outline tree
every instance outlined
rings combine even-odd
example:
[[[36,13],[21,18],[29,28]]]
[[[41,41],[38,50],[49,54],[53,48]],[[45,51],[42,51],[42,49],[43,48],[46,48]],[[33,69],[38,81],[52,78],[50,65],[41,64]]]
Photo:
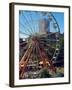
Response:
[[[50,78],[51,76],[48,71],[49,70],[45,69],[41,72],[41,77],[39,78]]]

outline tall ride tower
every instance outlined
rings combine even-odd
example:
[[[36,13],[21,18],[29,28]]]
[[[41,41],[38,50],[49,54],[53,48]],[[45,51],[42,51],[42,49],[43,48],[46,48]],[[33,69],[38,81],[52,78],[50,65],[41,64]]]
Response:
[[[41,34],[45,34],[49,32],[50,32],[50,23],[48,19],[40,19],[39,22],[39,33]]]

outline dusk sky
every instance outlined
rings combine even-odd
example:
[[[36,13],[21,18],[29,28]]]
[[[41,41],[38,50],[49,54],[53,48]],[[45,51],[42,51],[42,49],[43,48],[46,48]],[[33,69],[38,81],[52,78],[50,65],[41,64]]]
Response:
[[[32,34],[40,32],[39,31],[39,20],[44,18],[47,19],[49,18],[47,17],[49,16],[45,15],[40,14],[43,12],[30,11],[26,11],[20,10],[19,15],[19,28],[20,34],[20,38],[25,38]],[[64,13],[58,12],[51,12],[55,18],[58,24],[60,29],[60,33],[63,33],[64,31]],[[51,32],[55,32],[58,31],[58,27],[56,30],[53,28],[53,21],[55,24],[55,21],[52,16],[52,21],[50,23],[50,30]],[[46,11],[46,13],[47,13],[47,12]]]

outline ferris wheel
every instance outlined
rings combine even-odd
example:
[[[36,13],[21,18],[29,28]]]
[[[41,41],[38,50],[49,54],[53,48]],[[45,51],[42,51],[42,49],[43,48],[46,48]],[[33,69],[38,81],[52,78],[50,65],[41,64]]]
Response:
[[[35,65],[39,65],[40,62],[40,64],[44,63],[44,65],[46,65],[45,60],[43,62],[41,61],[45,58],[49,59],[49,62],[50,60],[49,64],[51,64],[50,62],[53,61],[52,62],[52,67],[53,65],[56,61],[57,57],[59,53],[60,45],[60,29],[57,21],[52,12],[38,11],[27,11],[23,10],[25,11],[20,10],[19,15],[19,33],[20,33],[19,37],[22,38],[23,42],[20,43],[20,48],[22,45],[22,49],[20,53],[21,53],[20,56],[20,68],[22,67],[23,69],[20,71],[22,76],[23,74],[24,76],[24,69],[27,67],[25,66],[30,66],[31,63],[32,65],[32,61],[33,63],[34,61],[33,66],[35,62],[37,64]],[[31,73],[30,71],[31,76],[32,75],[34,74],[34,76],[36,72]]]

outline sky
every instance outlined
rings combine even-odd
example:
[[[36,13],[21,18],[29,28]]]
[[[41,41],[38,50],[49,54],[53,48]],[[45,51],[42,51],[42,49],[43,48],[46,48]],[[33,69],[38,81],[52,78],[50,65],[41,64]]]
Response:
[[[50,13],[46,12],[47,13],[39,11],[38,12],[36,11],[30,11],[20,10],[19,13],[19,26],[20,38],[26,38],[30,35],[32,35],[36,33],[39,33],[39,20],[42,19],[48,19],[48,16],[50,16]],[[51,15],[52,21],[50,21],[50,31],[52,32],[56,32],[57,31],[58,33],[58,26],[55,30],[53,27],[53,23],[57,23],[55,22],[57,21],[58,24],[60,29],[60,33],[64,33],[64,13],[58,12],[51,12],[54,17],[54,19]],[[55,20],[56,18],[56,21]]]

